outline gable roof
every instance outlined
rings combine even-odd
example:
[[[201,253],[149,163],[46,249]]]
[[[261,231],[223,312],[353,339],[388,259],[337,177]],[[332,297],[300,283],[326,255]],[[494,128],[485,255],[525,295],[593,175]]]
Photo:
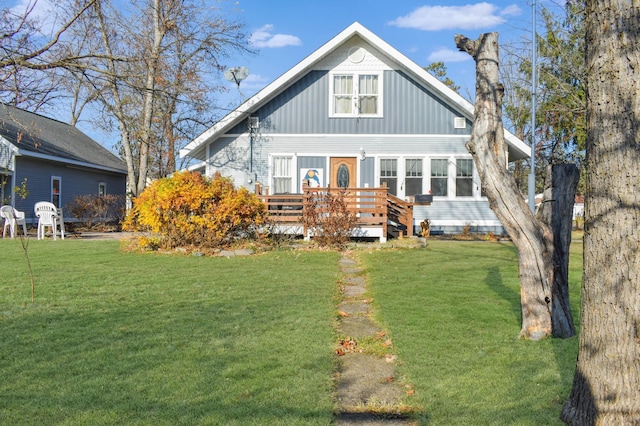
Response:
[[[18,155],[28,156],[120,173],[126,173],[126,167],[123,161],[101,145],[73,126],[47,117],[5,104],[0,104],[0,142],[3,138]]]
[[[474,108],[472,104],[403,54],[357,22],[355,22],[250,98],[180,150],[180,157],[188,156],[203,159],[207,144],[231,129],[245,119],[248,115],[261,107],[309,72],[318,63],[338,47],[353,37],[358,36],[379,50],[397,64],[401,70],[423,84],[469,119],[473,120]],[[508,145],[510,160],[530,157],[530,147],[505,129],[505,139]]]

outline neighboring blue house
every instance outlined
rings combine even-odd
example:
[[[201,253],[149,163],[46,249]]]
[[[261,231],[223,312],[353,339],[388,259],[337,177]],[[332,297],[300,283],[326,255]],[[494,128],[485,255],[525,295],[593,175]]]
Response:
[[[457,233],[470,224],[474,231],[502,232],[503,228],[483,195],[476,169],[465,145],[470,137],[474,106],[360,24],[354,23],[226,116],[180,151],[181,156],[200,160],[198,167],[209,177],[216,172],[232,177],[236,184],[252,188],[257,182],[271,193],[301,193],[304,176],[312,184],[323,186],[377,187],[387,184],[390,193],[408,201],[418,194],[433,194],[431,205],[416,205],[414,209],[414,230],[419,230],[419,223],[426,218],[430,219],[432,231]],[[506,131],[509,161],[529,157],[529,146]]]
[[[73,201],[77,196],[106,194],[125,195],[126,181],[126,167],[123,161],[98,143],[73,126],[46,117],[4,104],[0,104],[0,199],[3,204],[10,204],[20,211],[24,211],[28,222],[35,223],[33,207],[35,203],[41,201],[50,201],[65,211],[65,220],[70,219],[70,213],[63,208]],[[15,194],[15,187],[21,185],[25,180],[29,195],[24,200]]]

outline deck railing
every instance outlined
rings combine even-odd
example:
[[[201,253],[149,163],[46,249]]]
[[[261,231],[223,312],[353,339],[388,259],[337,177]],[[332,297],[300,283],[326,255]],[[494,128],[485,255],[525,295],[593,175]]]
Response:
[[[283,194],[265,195],[258,194],[259,198],[265,203],[270,216],[274,222],[284,225],[299,226],[303,229],[303,215],[310,203],[315,202],[316,212],[322,214],[327,212],[322,200],[327,192],[336,194],[341,193],[349,211],[355,215],[357,221],[355,225],[359,228],[382,228],[383,235],[387,235],[387,228],[390,223],[402,235],[411,235],[413,228],[413,203],[404,201],[388,193],[388,188],[382,187],[380,188],[306,188],[304,194]]]

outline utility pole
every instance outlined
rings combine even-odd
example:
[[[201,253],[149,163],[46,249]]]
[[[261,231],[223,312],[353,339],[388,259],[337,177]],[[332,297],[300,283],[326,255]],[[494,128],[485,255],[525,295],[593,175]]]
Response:
[[[531,137],[531,163],[530,173],[528,179],[528,200],[531,211],[535,213],[535,162],[536,146],[535,142],[536,122],[536,93],[537,87],[536,80],[537,58],[536,35],[536,1],[533,0],[532,5],[532,71],[531,94],[532,98],[531,103],[531,129],[530,133]]]

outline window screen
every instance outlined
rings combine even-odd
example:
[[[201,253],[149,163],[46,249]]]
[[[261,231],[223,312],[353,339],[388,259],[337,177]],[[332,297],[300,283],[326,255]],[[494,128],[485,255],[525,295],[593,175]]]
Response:
[[[397,159],[380,159],[380,185],[386,184],[389,193],[393,195],[397,195]]]
[[[422,159],[406,159],[405,166],[405,196],[411,196],[422,193],[423,175],[423,163]]]
[[[456,159],[456,196],[473,196],[473,159]]]
[[[431,191],[434,196],[447,196],[448,188],[447,189],[448,183],[448,160],[444,159],[431,159]]]

